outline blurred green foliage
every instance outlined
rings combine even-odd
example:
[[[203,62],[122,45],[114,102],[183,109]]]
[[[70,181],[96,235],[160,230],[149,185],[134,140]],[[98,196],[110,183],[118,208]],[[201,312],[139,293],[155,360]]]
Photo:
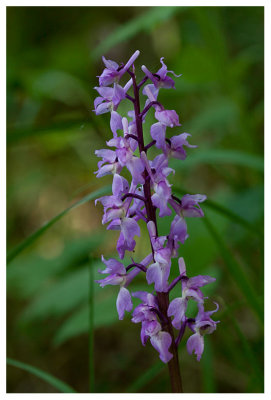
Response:
[[[155,350],[150,346],[142,347],[139,336],[140,327],[131,323],[128,316],[124,321],[118,321],[115,303],[117,288],[111,287],[101,288],[92,281],[99,278],[100,255],[115,255],[116,234],[101,226],[102,207],[95,208],[93,199],[108,190],[110,176],[97,181],[92,172],[96,170],[95,148],[102,148],[110,135],[108,115],[96,117],[92,111],[97,76],[102,70],[101,54],[118,62],[125,61],[136,48],[142,52],[137,65],[145,64],[154,72],[160,67],[159,58],[163,55],[169,68],[184,75],[176,81],[176,91],[161,91],[161,100],[168,109],[177,109],[183,130],[192,134],[191,143],[198,145],[198,149],[191,149],[185,162],[171,161],[177,175],[171,180],[177,193],[205,193],[208,197],[204,210],[207,218],[188,221],[190,237],[180,251],[191,274],[210,274],[218,278],[204,293],[221,305],[216,317],[221,321],[212,337],[206,337],[206,347],[201,363],[187,354],[185,347],[186,335],[180,347],[180,357],[185,392],[263,392],[263,155],[263,7],[7,7],[7,14],[7,217],[8,266],[7,271],[8,338],[7,345],[8,356],[39,368],[37,376],[43,376],[41,370],[50,372],[43,381],[27,373],[32,367],[20,365],[24,370],[15,369],[14,359],[8,365],[7,392],[52,392],[68,386],[51,380],[53,374],[79,392],[166,392],[170,390],[167,369],[157,358]],[[148,252],[146,230],[142,225],[142,235],[137,244],[135,259],[139,260]],[[159,233],[167,233],[170,217],[159,221]],[[144,290],[145,280],[139,275],[131,290]],[[177,275],[177,265],[173,262],[172,279]],[[151,119],[145,123],[147,137]],[[179,292],[175,287],[173,297]]]

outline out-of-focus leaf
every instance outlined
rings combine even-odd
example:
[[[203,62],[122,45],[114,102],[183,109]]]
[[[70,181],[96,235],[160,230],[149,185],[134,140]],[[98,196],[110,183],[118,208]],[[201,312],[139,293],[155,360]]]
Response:
[[[89,256],[94,252],[103,241],[104,235],[97,233],[89,237],[71,241],[63,242],[63,248],[59,256],[49,259],[33,254],[29,254],[14,260],[9,265],[7,269],[7,292],[16,298],[22,299],[26,299],[38,293],[41,293],[45,287],[53,281],[60,279],[66,271],[75,266],[84,265],[89,260]]]
[[[21,315],[20,320],[25,323],[29,323],[36,319],[39,320],[44,320],[49,317],[60,316],[64,315],[82,304],[86,304],[88,302],[89,290],[89,265],[85,264],[84,266],[63,276],[53,278],[35,297],[31,303],[27,306]],[[94,280],[100,279],[99,271],[104,265],[100,260],[93,262],[92,267],[94,276]],[[101,289],[98,284],[94,284],[94,293],[101,291]]]
[[[55,345],[59,345],[68,340],[81,334],[89,332],[90,322],[90,310],[88,305],[85,305],[78,310],[69,317],[62,325],[58,330],[54,337],[53,341]],[[104,293],[106,299],[94,299],[94,321],[93,319],[94,328],[98,328],[102,326],[106,326],[110,325],[118,320],[118,315],[116,309],[116,298],[117,294],[116,291],[109,290],[103,289],[108,293]]]
[[[74,106],[83,104],[87,107],[89,107],[89,94],[87,90],[85,85],[76,77],[66,72],[62,71],[48,70],[44,72],[37,76],[31,76],[29,83],[31,89],[34,95],[39,97],[53,99],[62,102],[68,106]]]
[[[232,130],[236,124],[239,112],[237,104],[234,103],[232,99],[228,98],[215,98],[205,104],[195,117],[191,120],[187,122],[189,128],[192,127],[194,133],[205,131],[215,130],[216,134],[221,136],[225,133],[230,129]]]
[[[137,379],[128,387],[127,392],[130,393],[135,393],[147,384],[154,378],[165,368],[165,364],[164,364],[160,361],[155,364],[144,373],[141,374],[138,379]]]
[[[191,153],[184,163],[180,162],[181,161],[175,159],[171,161],[171,167],[177,170],[180,169],[187,168],[201,164],[216,164],[214,165],[223,164],[228,164],[250,168],[258,171],[263,172],[264,168],[264,161],[263,157],[234,150],[225,150],[221,149],[211,150],[203,149],[199,152]]]
[[[77,306],[88,299],[88,287],[89,283],[88,274],[88,268],[84,267],[77,271],[70,273],[55,283],[49,284],[47,288],[28,305],[21,316],[21,321],[28,322],[38,319],[44,319],[51,316],[60,316],[75,308]]]
[[[179,7],[176,6],[172,7],[153,7],[144,13],[137,17],[136,17],[125,24],[123,24],[116,30],[110,34],[107,38],[102,40],[100,44],[93,50],[91,54],[92,58],[98,57],[105,53],[113,47],[120,43],[129,39],[133,37],[142,31],[148,31],[152,29],[155,24],[160,22],[165,21],[171,17],[176,13],[185,11],[189,7]]]
[[[35,125],[27,126],[21,126],[14,128],[8,129],[7,134],[7,144],[12,144],[17,141],[25,138],[37,135],[39,136],[42,134],[49,134],[57,132],[61,135],[65,136],[71,134],[71,130],[72,131],[76,130],[79,134],[83,128],[92,126],[92,122],[90,119],[86,120],[80,119],[75,119],[71,120],[66,120],[54,122],[50,124],[42,126],[33,126]]]
[[[89,307],[87,304],[81,308],[77,311],[72,314],[62,325],[58,330],[55,335],[53,341],[54,345],[58,346],[67,340],[89,331],[89,316],[90,314]]]
[[[211,51],[214,60],[216,60],[216,68],[220,67],[220,73],[222,72],[221,69],[224,69],[227,56],[226,34],[223,31],[223,27],[221,23],[220,14],[219,10],[214,7],[193,7],[192,10],[201,32],[201,36],[206,44],[206,45]]]
[[[212,345],[212,342],[208,336],[209,335],[205,335],[204,340],[204,350],[203,355],[201,361],[201,366],[203,382],[203,392],[206,393],[216,393],[216,383],[214,373],[214,357]]]
[[[109,185],[99,189],[87,195],[64,210],[53,218],[47,222],[40,228],[32,234],[12,250],[8,253],[7,258],[7,264],[11,261],[20,253],[25,249],[31,245],[35,241],[52,226],[60,219],[73,209],[77,208],[77,207],[86,203],[100,196],[106,194],[110,189]]]
[[[260,365],[256,355],[252,349],[250,344],[246,336],[243,332],[234,315],[227,305],[223,303],[223,307],[225,311],[225,315],[229,316],[230,321],[236,332],[242,347],[243,347],[243,351],[246,357],[248,362],[255,374],[255,378],[257,381],[262,391],[263,391],[263,384],[264,374],[263,369]]]
[[[95,329],[104,326],[108,326],[118,321],[118,314],[116,308],[117,288],[111,287],[100,288],[97,283],[94,284],[93,313],[93,325]],[[54,337],[53,342],[55,345],[59,345],[68,340],[78,335],[89,332],[90,311],[91,312],[89,305],[85,304],[75,311],[72,315],[68,317],[60,327]],[[129,287],[130,291],[145,290],[144,286],[132,283]],[[98,276],[98,266],[102,265],[98,263],[94,263],[92,267],[94,274],[94,283]],[[133,303],[137,303],[137,299],[133,299]]]
[[[208,218],[206,216],[202,219],[205,224],[210,234],[220,251],[221,256],[224,260],[231,278],[235,281],[237,285],[240,289],[243,294],[259,319],[262,325],[263,323],[263,309],[259,301],[255,290],[244,271],[229,249],[227,247],[223,240]]]
[[[28,364],[9,358],[7,358],[7,365],[15,367],[23,370],[26,371],[48,383],[53,387],[58,390],[62,393],[76,393],[76,391],[71,387],[57,378],[46,372],[40,369]]]

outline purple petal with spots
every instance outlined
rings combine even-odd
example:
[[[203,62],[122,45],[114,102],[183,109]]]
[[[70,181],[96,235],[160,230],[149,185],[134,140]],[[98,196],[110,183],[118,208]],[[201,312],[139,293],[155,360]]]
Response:
[[[160,149],[164,149],[166,145],[165,139],[166,131],[166,126],[159,122],[152,125],[150,131],[151,136],[156,142],[155,146]]]
[[[115,111],[113,111],[111,112],[110,125],[111,130],[113,133],[114,137],[118,136],[117,135],[117,130],[121,130],[122,128],[122,119],[120,115]]]
[[[125,317],[124,316],[125,311],[129,311],[128,312],[132,310],[133,306],[131,299],[131,296],[129,292],[125,287],[121,287],[117,298],[116,304],[119,317],[120,321],[121,320]]]
[[[126,274],[126,270],[123,264],[117,260],[113,258],[106,260],[103,255],[101,257],[102,261],[106,266],[107,267],[104,271],[98,271],[103,274],[112,274],[116,273],[121,274]]]
[[[196,334],[191,335],[187,341],[187,350],[189,354],[195,353],[197,357],[197,361],[200,361],[204,348],[204,340],[202,336],[198,333],[194,333]]]
[[[160,331],[155,335],[150,338],[151,343],[154,348],[159,352],[159,356],[162,362],[167,363],[172,359],[173,355],[169,352],[169,348],[171,344],[172,340],[172,339],[169,333],[167,332]]]
[[[179,119],[179,117],[175,110],[164,110],[160,111],[156,111],[155,114],[155,118],[160,122],[166,126],[172,127],[176,126],[180,126]]]
[[[181,324],[186,311],[187,307],[188,300],[185,298],[176,298],[170,302],[168,309],[168,316],[174,316],[174,319],[172,320],[172,324],[176,329],[180,329],[181,328]]]
[[[147,270],[146,275],[146,277],[148,284],[154,283],[155,285],[155,290],[159,292],[166,292],[168,288],[168,283],[167,281],[169,276],[170,270],[170,264],[161,264],[157,262],[155,263],[150,265]]]
[[[119,256],[122,260],[124,258],[125,252],[126,250],[131,251],[133,251],[135,247],[136,243],[134,239],[133,241],[128,243],[125,239],[123,234],[121,231],[117,244],[117,250],[119,254]]]

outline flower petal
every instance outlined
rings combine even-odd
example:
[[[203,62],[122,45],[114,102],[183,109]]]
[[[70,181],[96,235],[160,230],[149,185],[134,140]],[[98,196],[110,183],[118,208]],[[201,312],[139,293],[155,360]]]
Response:
[[[168,309],[168,316],[174,316],[174,319],[172,320],[172,324],[176,329],[180,329],[181,327],[182,320],[185,314],[187,307],[187,302],[188,302],[186,298],[183,298],[179,297],[181,298],[176,298],[170,302]]]
[[[113,133],[114,137],[118,136],[117,135],[117,130],[122,129],[122,119],[120,115],[115,111],[113,111],[111,112],[110,125],[111,130]]]
[[[116,303],[117,309],[119,315],[119,319],[122,320],[124,317],[124,312],[127,311],[131,311],[133,307],[133,304],[132,304],[130,292],[125,287],[121,287],[118,295]]]
[[[202,336],[198,333],[194,333],[196,334],[191,335],[187,341],[187,350],[189,354],[192,354],[194,352],[197,356],[197,361],[200,361],[204,348],[204,340]]]
[[[171,344],[172,340],[171,335],[167,332],[161,331],[156,334],[157,335],[152,336],[150,340],[153,347],[159,352],[159,356],[162,361],[162,362],[166,363],[170,361],[171,360],[173,356],[168,350]]]

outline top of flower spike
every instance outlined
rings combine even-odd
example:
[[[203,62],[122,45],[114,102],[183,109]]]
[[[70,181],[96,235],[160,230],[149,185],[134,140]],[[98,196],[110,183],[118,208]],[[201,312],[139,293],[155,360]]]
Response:
[[[128,61],[124,66],[120,66],[115,62],[111,60],[108,60],[104,57],[102,57],[104,63],[106,67],[102,73],[99,77],[99,82],[100,86],[106,86],[110,85],[115,82],[118,82],[121,77],[130,67],[134,62],[139,55],[141,51],[137,50],[133,54]]]

